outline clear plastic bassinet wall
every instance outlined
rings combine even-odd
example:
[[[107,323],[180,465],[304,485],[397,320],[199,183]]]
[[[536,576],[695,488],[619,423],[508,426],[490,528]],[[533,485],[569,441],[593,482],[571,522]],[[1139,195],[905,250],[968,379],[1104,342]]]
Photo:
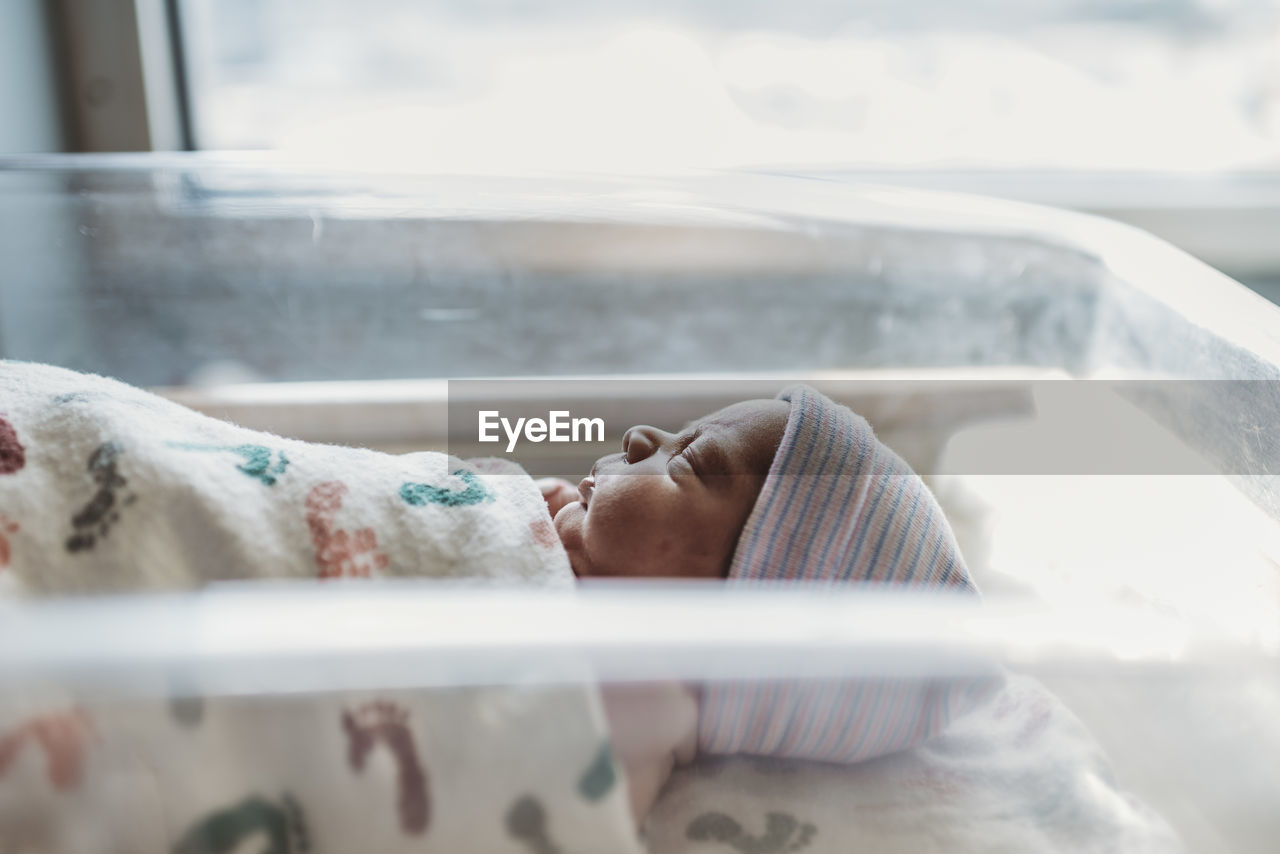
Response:
[[[934,489],[988,605],[895,598],[880,603],[782,596],[709,598],[706,590],[603,590],[531,615],[516,602],[440,592],[418,602],[439,620],[416,619],[414,587],[351,596],[392,616],[348,625],[351,634],[267,630],[268,623],[342,625],[347,618],[305,593],[236,591],[225,598],[76,603],[72,612],[13,605],[0,622],[0,675],[12,689],[54,683],[115,701],[156,691],[229,696],[564,681],[564,656],[585,654],[599,682],[948,673],[993,660],[1019,681],[985,727],[960,728],[933,751],[845,770],[806,763],[699,762],[676,769],[648,819],[646,842],[652,852],[918,850],[941,839],[958,850],[1126,850],[1271,851],[1280,835],[1280,484],[1280,310],[1174,248],[1115,222],[979,198],[743,174],[699,173],[669,179],[585,177],[460,178],[311,170],[268,161],[151,156],[0,160],[0,355],[112,376],[245,426],[302,439],[402,451],[445,447],[462,457],[484,450],[453,410],[487,400],[520,412],[588,402],[605,416],[609,437],[596,448],[535,448],[519,461],[534,473],[581,474],[634,422],[673,428],[730,400],[771,396],[790,381],[806,381],[861,412]],[[513,851],[594,850],[588,821],[577,840],[523,800],[500,824]],[[96,626],[94,640],[65,640],[67,626]]]
[[[4,355],[102,371],[148,387],[199,382],[223,366],[233,378],[287,381],[584,374],[791,372],[883,368],[1024,366],[1057,369],[1080,377],[1108,368],[1202,378],[1271,379],[1267,313],[1217,275],[1129,229],[1051,210],[956,196],[747,175],[701,174],[672,180],[587,178],[457,178],[315,172],[204,159],[9,159],[2,174],[8,270],[4,293]]]

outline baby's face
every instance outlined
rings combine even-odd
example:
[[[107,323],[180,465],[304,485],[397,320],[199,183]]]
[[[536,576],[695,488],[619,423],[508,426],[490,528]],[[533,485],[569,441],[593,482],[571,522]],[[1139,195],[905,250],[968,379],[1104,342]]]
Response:
[[[577,576],[725,577],[738,540],[783,436],[790,406],[785,401],[761,400],[736,404],[697,421],[675,435],[647,426],[632,427],[623,437],[623,452],[601,458],[579,485],[580,501],[568,503],[555,516],[555,526]]]

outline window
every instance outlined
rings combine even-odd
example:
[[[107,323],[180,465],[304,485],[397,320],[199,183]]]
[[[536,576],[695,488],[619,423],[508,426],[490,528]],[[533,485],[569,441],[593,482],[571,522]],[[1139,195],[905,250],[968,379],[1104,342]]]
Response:
[[[196,144],[209,149],[275,149],[354,161],[467,171],[537,167],[592,169],[698,166],[1105,170],[1230,170],[1272,168],[1280,161],[1280,7],[1256,0],[985,0],[967,3],[810,0],[801,4],[727,0],[696,2],[470,0],[438,4],[393,0],[354,4],[338,0],[180,0]]]

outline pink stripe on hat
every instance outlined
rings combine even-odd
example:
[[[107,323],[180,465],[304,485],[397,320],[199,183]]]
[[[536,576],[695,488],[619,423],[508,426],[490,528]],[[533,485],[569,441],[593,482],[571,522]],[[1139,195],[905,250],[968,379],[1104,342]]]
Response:
[[[804,385],[789,388],[778,396],[791,404],[784,437],[737,545],[729,573],[730,580],[803,580],[943,587],[976,593],[947,520],[925,484],[900,457],[877,440],[866,420]],[[981,686],[971,680],[865,680],[843,682],[719,683],[704,687],[699,722],[699,750],[711,753],[740,753],[852,762],[915,746],[943,729],[966,695]]]

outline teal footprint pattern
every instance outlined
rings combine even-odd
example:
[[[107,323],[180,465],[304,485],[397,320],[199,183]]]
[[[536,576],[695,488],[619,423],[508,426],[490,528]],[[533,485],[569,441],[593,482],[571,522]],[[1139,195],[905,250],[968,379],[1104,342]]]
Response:
[[[239,456],[245,461],[235,467],[240,471],[269,487],[275,485],[279,476],[284,474],[290,462],[283,451],[274,452],[268,447],[254,444],[224,445],[183,442],[168,442],[168,446],[187,451],[213,453],[231,453]]]
[[[474,473],[460,468],[452,473],[464,483],[462,489],[450,489],[423,483],[405,482],[400,489],[400,497],[409,505],[419,507],[434,504],[449,507],[458,507],[494,501],[494,494]]]
[[[191,827],[173,849],[173,854],[227,854],[240,850],[240,844],[247,838],[256,836],[262,838],[266,846],[256,849],[264,854],[301,854],[310,850],[311,846],[301,807],[290,795],[284,794],[278,803],[259,796],[251,796],[233,806],[213,812]]]
[[[595,802],[605,797],[613,788],[617,780],[617,771],[610,742],[606,741],[599,748],[592,761],[579,779],[577,788],[580,795],[589,802]]]

